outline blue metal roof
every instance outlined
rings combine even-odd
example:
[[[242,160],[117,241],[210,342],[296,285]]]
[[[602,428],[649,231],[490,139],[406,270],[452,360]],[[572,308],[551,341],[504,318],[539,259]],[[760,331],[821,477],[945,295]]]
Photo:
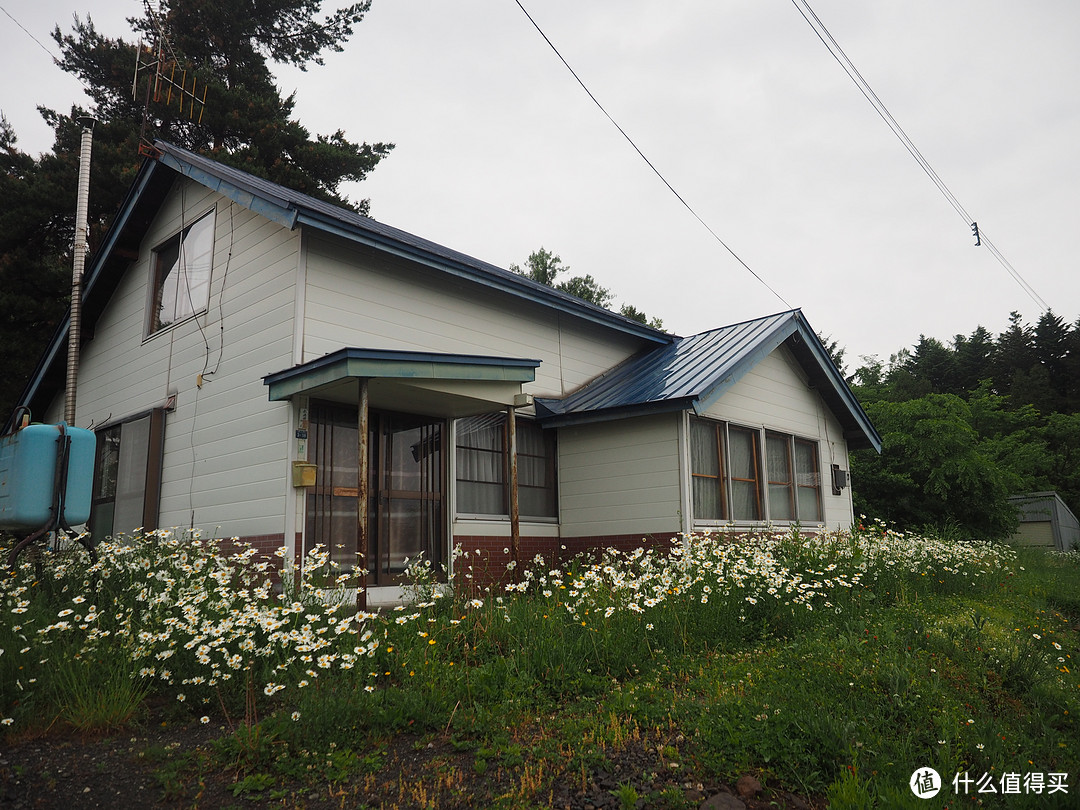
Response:
[[[626,332],[655,344],[666,344],[672,339],[671,335],[574,296],[391,226],[386,225],[368,217],[282,186],[173,145],[160,141],[155,144],[161,153],[159,161],[170,168],[287,227],[306,226],[418,262],[436,269],[584,319]]]
[[[787,344],[815,387],[845,427],[845,437],[852,446],[873,447],[880,451],[880,437],[800,310],[796,309],[680,338],[670,344],[637,355],[563,399],[536,398],[537,412],[542,421],[551,426],[587,423],[650,413],[691,409],[702,414],[754,366],[782,344]]]

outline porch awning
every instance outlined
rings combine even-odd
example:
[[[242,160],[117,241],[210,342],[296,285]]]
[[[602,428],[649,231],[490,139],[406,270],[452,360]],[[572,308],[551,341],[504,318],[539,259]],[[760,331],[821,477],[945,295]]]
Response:
[[[492,356],[357,348],[347,347],[300,365],[263,377],[271,401],[283,401],[297,395],[313,396],[342,401],[350,400],[357,389],[352,380],[367,379],[371,382],[372,404],[377,407],[391,407],[449,416],[461,416],[511,404],[523,383],[532,382],[541,360]]]

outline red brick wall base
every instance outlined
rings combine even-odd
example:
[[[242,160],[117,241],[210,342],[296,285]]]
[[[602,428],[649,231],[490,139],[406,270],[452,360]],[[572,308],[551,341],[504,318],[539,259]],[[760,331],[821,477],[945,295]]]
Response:
[[[591,555],[597,559],[604,549],[613,548],[623,551],[632,551],[640,547],[668,550],[678,541],[678,532],[644,535],[608,535],[562,538],[525,536],[520,538],[519,557],[522,568],[535,567],[535,557],[543,557],[545,568],[563,568],[580,555]],[[458,535],[453,540],[459,556],[454,564],[455,580],[470,590],[482,590],[491,586],[501,587],[515,580],[514,571],[507,569],[512,560],[510,537]],[[255,562],[268,561],[272,564],[272,578],[279,577],[283,559],[276,554],[285,543],[285,534],[271,534],[218,540],[223,554],[231,554],[250,547],[256,550]],[[303,536],[297,534],[293,553],[298,555]],[[294,563],[301,561],[297,555]]]
[[[522,568],[535,567],[534,559],[538,556],[543,557],[545,568],[564,567],[578,555],[590,555],[597,558],[604,549],[613,548],[623,551],[631,551],[640,547],[668,550],[678,540],[678,532],[648,535],[611,535],[564,538],[540,537],[521,537],[519,544],[519,560]],[[514,572],[506,570],[512,560],[510,537],[458,535],[453,539],[459,555],[454,564],[454,579],[471,590],[480,590],[492,586],[501,587],[515,580]]]

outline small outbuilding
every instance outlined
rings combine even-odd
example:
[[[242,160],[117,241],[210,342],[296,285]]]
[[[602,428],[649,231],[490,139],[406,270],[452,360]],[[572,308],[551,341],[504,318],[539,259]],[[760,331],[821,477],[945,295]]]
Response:
[[[1051,548],[1062,552],[1080,548],[1080,522],[1058,494],[1052,491],[1012,496],[1008,500],[1016,506],[1020,523],[1013,537],[1013,542],[1023,545]]]

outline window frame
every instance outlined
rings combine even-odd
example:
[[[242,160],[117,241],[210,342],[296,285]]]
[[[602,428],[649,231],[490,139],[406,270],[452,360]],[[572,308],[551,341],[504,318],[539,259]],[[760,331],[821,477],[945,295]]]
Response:
[[[800,494],[803,489],[811,489],[815,492],[817,516],[814,520],[803,520],[803,522],[824,524],[824,507],[822,485],[821,459],[818,442],[801,437],[795,436],[793,440],[793,465],[795,480],[795,500],[797,512],[801,517],[802,505]],[[815,483],[811,484],[801,484],[802,476],[807,474],[800,470],[798,462],[798,449],[800,445],[807,446],[811,451],[813,469],[810,473]]]
[[[196,217],[177,232],[154,247],[151,252],[149,297],[147,311],[146,337],[150,338],[167,331],[208,311],[209,306],[216,242],[216,206]],[[203,235],[200,229],[209,219],[209,242],[206,253],[208,260],[204,282],[199,282],[199,288],[205,287],[205,294],[200,294],[198,302],[193,301],[185,247],[193,238],[191,233],[196,230],[196,239]],[[181,278],[188,282],[185,297],[174,293],[172,319],[162,324],[160,311],[168,288],[167,280],[175,273],[177,289]],[[175,250],[175,258],[168,267],[164,266],[165,256]],[[177,307],[185,298],[189,305],[181,312]],[[199,253],[193,260],[205,254]]]
[[[691,526],[707,528],[728,525],[794,524],[824,525],[820,441],[763,426],[753,427],[689,413],[687,423]],[[696,492],[697,481],[715,480],[720,489],[722,518],[700,518]],[[733,432],[751,436],[752,446],[750,464],[751,476],[735,477],[732,461],[731,439]],[[717,459],[706,464],[694,455],[698,447],[692,437],[695,424],[709,426],[716,434]],[[734,517],[735,501],[733,484],[753,484],[758,518]],[[777,487],[785,488],[792,518],[773,518],[772,500]],[[781,473],[769,468],[770,442],[773,450],[782,445],[787,469]],[[808,489],[814,491],[816,514],[805,516],[801,498]],[[814,469],[804,471],[799,464],[799,447],[809,448]],[[719,475],[706,474],[698,470],[717,465]]]
[[[795,436],[771,430],[765,430],[767,480],[766,481],[768,508],[768,512],[771,520],[778,521],[793,522],[798,520],[798,507],[796,501],[794,446]],[[787,491],[787,507],[791,518],[772,518],[773,504],[773,493],[782,489]],[[776,465],[770,464],[770,439],[774,446],[782,446],[784,451],[784,461],[786,480],[778,476],[779,471],[772,468]]]
[[[731,518],[735,523],[753,523],[767,521],[767,502],[763,499],[762,488],[764,473],[759,429],[728,423],[726,427],[729,470],[727,485],[729,490],[729,501],[731,505]],[[752,477],[735,476],[732,459],[731,434],[746,434],[751,439],[751,452],[750,456]],[[752,518],[736,517],[734,514],[736,506],[734,495],[734,483],[752,485],[754,510],[757,516]]]
[[[106,423],[95,430],[96,441],[91,510],[87,525],[97,542],[116,533],[116,505],[118,496],[137,497],[141,503],[139,524],[128,529],[124,528],[119,532],[128,532],[138,527],[148,531],[158,528],[164,451],[165,408],[155,408],[121,420]],[[115,460],[112,472],[110,492],[102,493],[102,467],[103,451],[110,441],[115,442]],[[146,447],[136,447],[134,456],[124,450],[125,435],[130,443],[134,436],[135,424],[147,419],[145,440]],[[121,481],[128,477],[125,472],[135,473],[137,481],[141,473],[141,487],[124,493]],[[123,465],[134,459],[143,470],[124,471]],[[103,519],[101,509],[108,509],[107,525],[100,525]]]
[[[693,454],[694,442],[691,435],[690,467],[691,479],[691,513],[696,515],[697,508],[695,503],[697,488],[695,480],[716,482],[711,486],[717,490],[720,510],[720,518],[702,518],[702,522],[720,523],[726,521],[729,511],[729,499],[728,488],[725,483],[727,478],[726,447],[727,436],[725,423],[691,417],[689,431],[693,432],[695,424],[708,427],[712,432],[716,451],[715,459],[709,458],[710,462],[715,461],[715,465],[716,475],[706,472],[696,472]]]
[[[454,468],[453,475],[455,487],[454,508],[454,519],[479,520],[510,520],[510,470],[508,420],[505,413],[499,412],[454,419]],[[554,430],[541,428],[535,421],[518,415],[515,420],[518,432],[518,453],[519,475],[518,486],[519,514],[522,521],[533,523],[558,523],[559,517],[557,436]],[[461,426],[465,419],[499,416],[500,449],[465,446],[461,445]],[[461,509],[461,482],[501,486],[503,512],[480,512]],[[500,462],[497,468],[501,476],[501,482],[477,481],[462,478],[461,455],[462,451],[498,454]],[[553,514],[545,515],[529,514],[522,506],[521,494],[523,489],[550,490]],[[540,487],[521,483],[521,464],[523,458],[545,460],[545,475],[551,483],[550,487]],[[544,456],[522,452],[521,431],[533,429],[540,431],[547,452]]]

